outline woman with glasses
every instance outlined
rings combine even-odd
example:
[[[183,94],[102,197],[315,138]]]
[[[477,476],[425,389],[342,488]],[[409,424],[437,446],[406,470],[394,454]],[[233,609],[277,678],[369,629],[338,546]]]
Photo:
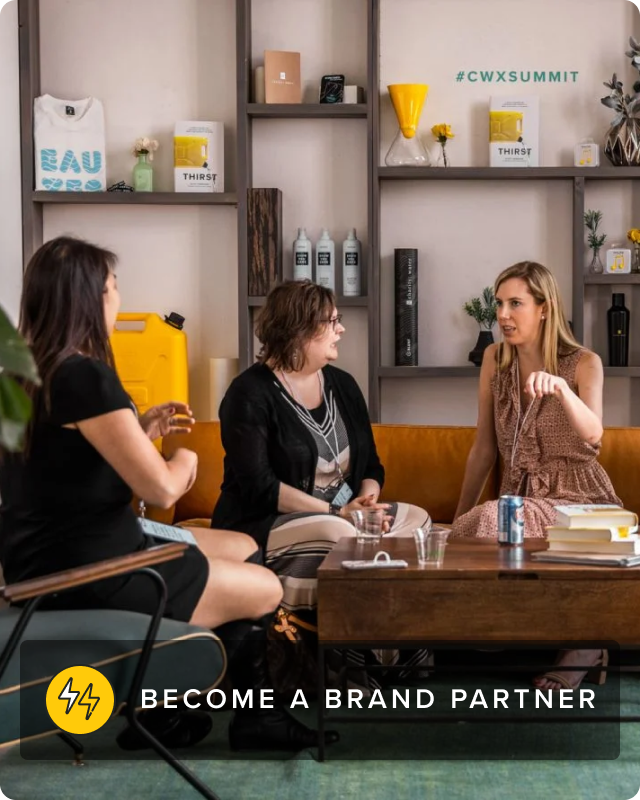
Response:
[[[379,503],[385,471],[378,458],[365,400],[353,376],[333,366],[338,357],[338,345],[345,330],[331,290],[308,281],[287,281],[275,287],[268,296],[255,331],[262,346],[257,363],[247,369],[231,385],[220,406],[221,435],[226,455],[221,493],[213,513],[212,526],[249,533],[265,551],[265,563],[282,579],[285,609],[315,622],[317,568],[339,538],[355,535],[350,512],[373,507],[386,510],[388,535],[411,535],[413,529],[424,524],[429,515],[420,508],[401,503]]]

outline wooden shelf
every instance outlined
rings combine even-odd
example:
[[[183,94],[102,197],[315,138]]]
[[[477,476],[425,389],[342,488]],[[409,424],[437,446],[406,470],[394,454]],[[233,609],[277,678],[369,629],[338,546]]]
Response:
[[[586,274],[584,277],[584,283],[588,285],[618,285],[622,286],[636,284],[640,284],[640,274],[610,275],[612,274]]]
[[[247,107],[247,113],[249,117],[273,118],[367,118],[367,104],[361,104],[261,104],[249,103]]]
[[[377,372],[378,378],[475,378],[479,376],[481,368],[472,366],[436,366],[432,367],[420,366],[415,367],[397,366],[383,366],[378,368]]]
[[[33,191],[31,200],[36,203],[81,204],[96,205],[100,204],[119,205],[220,205],[237,206],[237,197],[235,193],[140,192],[57,192]]]
[[[640,366],[636,367],[610,367],[604,366],[604,373],[605,377],[614,378],[612,377],[625,378],[640,378]]]
[[[336,304],[338,308],[353,307],[368,307],[368,297],[366,296],[351,297],[337,296],[336,299]],[[250,307],[260,307],[264,305],[266,298],[263,296],[250,296],[248,299],[248,303]]]
[[[378,166],[378,177],[382,180],[536,180],[584,178],[590,180],[607,180],[640,178],[640,167],[604,167],[589,169],[574,167],[504,167],[394,167]]]

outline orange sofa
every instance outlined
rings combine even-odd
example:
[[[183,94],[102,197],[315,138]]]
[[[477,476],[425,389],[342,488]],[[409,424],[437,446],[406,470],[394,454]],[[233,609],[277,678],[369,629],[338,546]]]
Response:
[[[435,521],[448,524],[452,521],[458,501],[467,458],[475,436],[475,427],[391,425],[376,424],[373,429],[380,458],[386,469],[386,479],[382,498],[413,503],[427,509]],[[172,512],[151,511],[155,519],[177,523],[197,519],[209,524],[214,505],[219,495],[223,474],[223,452],[218,421],[196,423],[190,435],[165,437],[162,452],[168,457],[179,447],[188,447],[199,455],[198,475],[193,487],[176,505]],[[605,432],[600,458],[625,506],[640,515],[640,428],[607,428]],[[486,484],[482,500],[495,499],[498,495],[500,481],[499,464],[496,464]]]

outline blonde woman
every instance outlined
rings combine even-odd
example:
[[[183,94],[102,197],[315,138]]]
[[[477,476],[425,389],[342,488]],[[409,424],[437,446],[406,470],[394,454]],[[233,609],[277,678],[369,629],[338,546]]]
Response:
[[[548,269],[536,262],[521,262],[501,272],[495,283],[498,321],[504,341],[486,349],[480,375],[477,435],[468,460],[451,536],[496,537],[497,501],[476,505],[498,452],[505,463],[500,493],[524,496],[525,537],[544,537],[546,526],[554,524],[556,505],[570,503],[620,503],[607,474],[597,460],[602,436],[603,370],[600,358],[576,342],[566,320],[556,280]],[[587,673],[578,669],[543,675],[533,681],[540,689],[576,688]],[[559,662],[563,666],[601,664],[607,655],[601,651],[575,651],[564,651]]]

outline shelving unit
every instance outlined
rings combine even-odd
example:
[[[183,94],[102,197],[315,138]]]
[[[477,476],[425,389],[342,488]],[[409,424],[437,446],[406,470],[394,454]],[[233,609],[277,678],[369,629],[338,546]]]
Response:
[[[579,341],[583,341],[584,319],[585,287],[590,285],[631,286],[640,284],[640,275],[613,276],[585,274],[585,255],[584,231],[585,193],[587,182],[632,180],[640,178],[640,168],[603,166],[597,168],[561,167],[506,168],[484,167],[388,167],[380,164],[380,106],[379,65],[380,61],[379,0],[369,0],[369,31],[373,50],[369,64],[370,73],[369,82],[372,113],[369,121],[373,150],[371,166],[373,190],[371,194],[370,232],[371,278],[369,283],[370,309],[369,343],[370,363],[369,409],[372,420],[380,422],[382,383],[387,379],[475,378],[480,370],[472,366],[428,366],[406,367],[386,366],[381,364],[381,315],[380,290],[381,240],[380,197],[382,185],[390,181],[424,181],[431,182],[454,181],[564,181],[572,183],[572,305],[571,314],[574,333]],[[605,377],[640,378],[640,365],[624,368],[605,367]]]
[[[383,381],[400,379],[477,378],[480,370],[469,365],[398,367],[381,363],[381,189],[390,182],[423,181],[439,184],[444,181],[500,182],[563,181],[572,188],[572,322],[576,337],[581,341],[584,333],[584,309],[586,292],[598,292],[597,287],[632,287],[640,285],[640,275],[591,275],[585,273],[585,244],[583,219],[586,187],[604,181],[622,181],[640,178],[640,168],[617,168],[606,165],[596,168],[558,167],[515,168],[470,167],[427,168],[392,168],[380,165],[380,0],[361,0],[363,20],[366,15],[366,103],[349,105],[298,104],[284,105],[251,103],[252,73],[252,0],[236,0],[236,35],[237,193],[203,194],[161,192],[147,193],[54,193],[34,191],[33,99],[40,93],[40,39],[39,0],[18,0],[20,55],[20,105],[21,109],[23,246],[25,263],[42,242],[44,207],[57,204],[108,205],[237,206],[239,356],[241,369],[253,362],[254,322],[255,310],[263,306],[266,298],[248,296],[247,190],[253,187],[253,120],[320,120],[362,119],[366,128],[367,168],[367,248],[363,248],[363,290],[367,296],[337,298],[339,308],[367,309],[369,409],[372,421],[381,421]],[[605,368],[606,377],[640,379],[640,365],[626,368]],[[640,383],[634,383],[634,398],[640,396]],[[284,276],[290,277],[288,264]]]
[[[43,208],[49,205],[100,205],[121,206],[144,205],[182,206],[188,205],[209,206],[238,206],[236,193],[114,192],[56,192],[34,191],[35,182],[33,124],[33,102],[41,93],[40,52],[40,0],[18,0],[20,89],[22,205],[23,233],[23,264],[27,263],[34,251],[43,243]]]
[[[366,88],[367,104],[258,104],[251,102],[252,82],[252,0],[236,0],[237,131],[238,151],[237,183],[238,205],[238,272],[239,286],[238,295],[239,355],[240,369],[244,369],[253,363],[254,325],[254,309],[264,306],[265,298],[248,294],[248,232],[247,191],[253,187],[253,119],[362,119],[367,121],[367,179],[369,196],[375,183],[371,169],[374,153],[372,137],[373,101],[377,102],[377,93],[371,80],[371,62],[374,50],[372,36],[368,35],[368,80]],[[337,297],[338,308],[371,308],[368,289],[374,285],[375,280],[372,276],[372,258],[367,256],[363,246],[363,264],[362,287],[366,295],[357,297]],[[369,34],[373,29],[374,7],[377,13],[377,0],[361,0],[367,11]],[[372,376],[371,333],[372,319],[369,315],[369,367],[369,382]],[[368,199],[368,230],[371,238],[373,205]],[[292,277],[285,265],[284,278]]]

